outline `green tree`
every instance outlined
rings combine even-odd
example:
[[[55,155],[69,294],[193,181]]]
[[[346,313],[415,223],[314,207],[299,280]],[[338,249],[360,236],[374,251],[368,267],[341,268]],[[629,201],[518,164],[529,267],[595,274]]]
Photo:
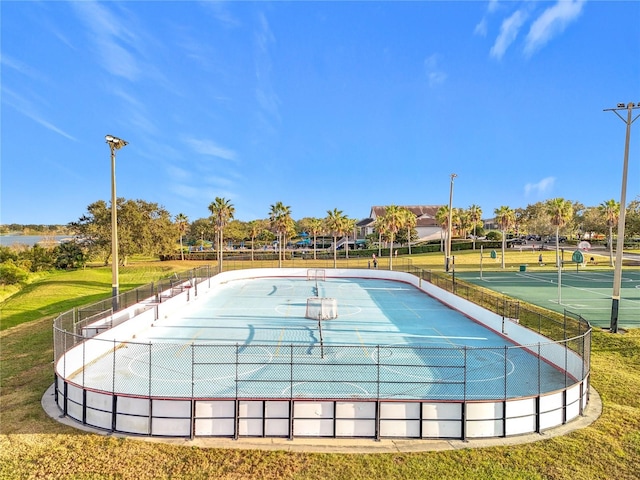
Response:
[[[482,211],[481,207],[473,203],[468,210],[469,215],[469,219],[473,228],[473,250],[475,250],[476,246],[477,228],[480,223],[481,227],[482,215]]]
[[[538,203],[528,205],[522,212],[519,220],[523,228],[524,228],[530,233],[540,235],[549,235],[551,232],[550,224],[550,219],[546,209],[545,203],[541,202],[536,202]]]
[[[393,253],[395,236],[404,224],[404,215],[402,210],[403,209],[395,205],[390,205],[385,208],[385,213],[383,217],[385,226],[390,238],[389,261],[389,269],[393,271]]]
[[[383,241],[387,241],[388,236],[388,232],[387,227],[384,216],[376,217],[374,224],[374,228],[378,235],[378,257],[381,257],[381,250]]]
[[[572,205],[573,210],[573,214],[571,219],[569,223],[570,228],[571,236],[576,236],[579,238],[582,232],[582,228],[587,210],[588,210],[585,205],[579,202],[573,202]]]
[[[605,221],[608,228],[608,243],[610,259],[610,266],[614,267],[613,252],[613,229],[618,223],[620,212],[620,203],[612,199],[610,199],[601,203],[598,208]]]
[[[346,218],[344,227],[345,231],[346,238],[345,247],[345,258],[349,259],[349,234],[353,232],[354,234],[354,248],[355,250],[356,234],[355,236],[356,219]]]
[[[242,243],[243,241],[248,239],[249,236],[248,231],[248,224],[237,219],[234,219],[229,222],[225,228],[225,238],[236,244]]]
[[[211,218],[201,218],[192,222],[189,229],[188,240],[189,244],[200,246],[203,250],[208,239],[214,238],[214,231],[215,229],[212,225]]]
[[[286,235],[293,227],[293,221],[291,217],[291,207],[285,205],[280,200],[274,204],[270,206],[269,218],[271,225],[271,227],[277,235],[278,243],[278,248],[279,268],[282,268],[282,261],[284,245],[286,245]]]
[[[175,216],[175,222],[177,226],[180,236],[180,248],[181,260],[184,261],[184,255],[183,238],[187,230],[189,225],[187,216],[181,213]]]
[[[435,219],[438,224],[441,228],[441,246],[440,250],[443,251],[444,249],[445,257],[446,258],[450,255],[444,247],[444,233],[448,238],[449,213],[449,207],[445,205],[439,207],[436,213]]]
[[[115,205],[118,210],[118,251],[121,265],[126,266],[128,257],[134,254],[156,255],[173,252],[175,248],[175,240],[178,234],[168,211],[156,203],[151,203],[140,200],[126,200],[122,198],[118,198]],[[81,237],[90,257],[102,257],[106,266],[111,255],[111,210],[104,201],[98,201],[88,206],[88,212],[76,222],[71,223],[70,227]]]
[[[86,265],[87,257],[81,244],[75,240],[73,241],[65,242],[56,247],[56,259],[55,266],[59,269],[70,269],[83,267]]]
[[[217,237],[217,244],[219,273],[222,273],[223,269],[223,252],[224,230],[225,227],[234,216],[235,210],[234,206],[230,202],[230,200],[220,197],[215,197],[214,201],[209,204],[208,208],[211,213],[211,218],[212,222],[215,226]]]
[[[0,245],[0,263],[3,263],[9,261],[14,261],[14,262],[18,260],[18,255],[14,249],[9,247]]]
[[[251,260],[254,261],[254,255],[256,239],[260,237],[264,230],[268,228],[267,222],[264,220],[251,220],[248,225],[248,234],[251,240]]]
[[[584,235],[590,240],[592,240],[595,234],[605,234],[607,229],[605,220],[599,208],[597,207],[589,207],[586,208],[582,217],[582,223],[581,228]]]
[[[555,226],[556,266],[561,269],[559,250],[559,233],[561,228],[572,218],[573,212],[573,207],[571,202],[559,197],[552,199],[546,201],[546,211],[550,218],[551,224]]]
[[[504,269],[505,267],[505,255],[506,239],[507,237],[506,232],[512,225],[514,221],[514,210],[507,206],[502,206],[494,210],[494,212],[496,219],[500,226],[502,234],[502,249],[501,268]]]
[[[627,208],[625,219],[625,230],[626,234],[632,238],[640,238],[640,196],[634,200],[630,202]]]
[[[308,222],[307,227],[307,231],[313,238],[313,255],[314,261],[317,257],[317,236],[324,232],[325,224],[323,219],[317,218],[311,218]]]
[[[458,214],[457,217],[458,217],[459,233],[461,238],[466,239],[469,231],[472,227],[472,223],[469,211],[464,209],[457,209]]]
[[[80,217],[78,221],[70,223],[69,227],[79,235],[83,240],[88,249],[88,254],[90,258],[101,258],[106,266],[111,255],[111,212],[105,201],[99,200],[89,205],[85,214]]]
[[[326,229],[333,236],[333,250],[334,268],[337,268],[337,247],[338,237],[342,237],[348,230],[348,219],[341,210],[335,208],[332,210],[328,210],[325,220]]]
[[[402,208],[403,220],[403,226],[406,231],[408,250],[408,254],[411,255],[411,241],[414,236],[413,234],[417,221],[416,215],[407,208]]]
[[[0,263],[0,285],[11,285],[24,282],[29,278],[29,272],[15,264],[14,260],[9,259]]]
[[[179,235],[176,226],[173,222],[170,213],[156,203],[139,200],[128,200],[119,202],[118,225],[118,249],[122,265],[126,266],[129,256],[136,254],[155,256],[174,253],[176,249],[176,239]]]

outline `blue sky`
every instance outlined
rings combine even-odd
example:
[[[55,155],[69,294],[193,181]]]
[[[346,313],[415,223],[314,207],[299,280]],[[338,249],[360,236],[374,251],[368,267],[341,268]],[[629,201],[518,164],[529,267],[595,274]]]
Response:
[[[117,196],[159,203],[174,216],[182,212],[192,220],[209,216],[208,206],[217,196],[231,200],[240,221],[267,217],[271,205],[279,201],[291,207],[292,218],[321,217],[335,207],[354,219],[366,218],[372,205],[448,204],[451,173],[455,173],[453,207],[481,206],[487,218],[501,205],[517,208],[558,196],[592,206],[612,198],[619,201],[626,125],[611,112],[602,112],[622,102],[640,103],[640,2],[567,1],[366,2],[151,2],[1,2],[1,186],[0,223],[65,224],[78,219],[95,200],[111,201],[110,160],[105,134],[123,137],[130,144],[117,153]],[[632,128],[627,201],[640,195],[640,120]]]

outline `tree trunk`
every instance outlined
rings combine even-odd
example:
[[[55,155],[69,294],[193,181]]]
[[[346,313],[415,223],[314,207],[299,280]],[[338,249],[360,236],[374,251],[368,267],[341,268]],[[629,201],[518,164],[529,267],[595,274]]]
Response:
[[[612,234],[613,228],[611,225],[609,228],[609,244],[610,262],[610,266],[614,268],[613,251],[613,241]]]
[[[556,248],[556,264],[557,268],[561,268],[559,250],[559,227],[556,227],[556,236],[555,240]]]

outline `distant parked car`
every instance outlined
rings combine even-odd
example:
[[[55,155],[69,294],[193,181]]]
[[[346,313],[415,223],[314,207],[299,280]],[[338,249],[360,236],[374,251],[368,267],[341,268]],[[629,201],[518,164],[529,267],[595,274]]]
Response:
[[[545,239],[545,243],[555,244],[556,243],[556,239],[555,235],[553,236],[549,236]],[[565,236],[559,236],[558,239],[558,243],[563,243],[567,241],[567,237]]]
[[[518,245],[526,245],[527,243],[528,242],[524,239],[522,238],[518,238],[516,239],[515,239],[508,241],[509,245],[513,246]]]

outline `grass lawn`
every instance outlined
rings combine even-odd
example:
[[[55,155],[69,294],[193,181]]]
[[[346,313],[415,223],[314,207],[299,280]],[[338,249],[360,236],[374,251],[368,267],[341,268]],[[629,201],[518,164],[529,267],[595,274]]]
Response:
[[[588,480],[597,479],[638,480],[640,470],[640,329],[614,335],[599,330],[594,332],[592,355],[592,384],[603,398],[603,415],[590,426],[570,434],[523,445],[417,453],[360,454],[304,453],[232,449],[206,449],[91,434],[62,425],[46,415],[40,405],[42,395],[53,381],[52,318],[60,312],[110,296],[111,274],[109,267],[96,267],[74,272],[57,272],[44,276],[0,302],[0,479],[111,479],[300,479],[529,479],[555,479]],[[198,265],[178,262],[140,262],[121,269],[121,289],[125,290]],[[442,254],[412,256],[412,264],[442,270]],[[473,269],[479,263],[479,253],[456,253],[456,267]],[[509,252],[506,268],[513,268],[525,261],[525,252]],[[233,261],[224,265],[234,269]],[[319,262],[319,268],[331,268]],[[368,259],[360,259],[363,267]]]

